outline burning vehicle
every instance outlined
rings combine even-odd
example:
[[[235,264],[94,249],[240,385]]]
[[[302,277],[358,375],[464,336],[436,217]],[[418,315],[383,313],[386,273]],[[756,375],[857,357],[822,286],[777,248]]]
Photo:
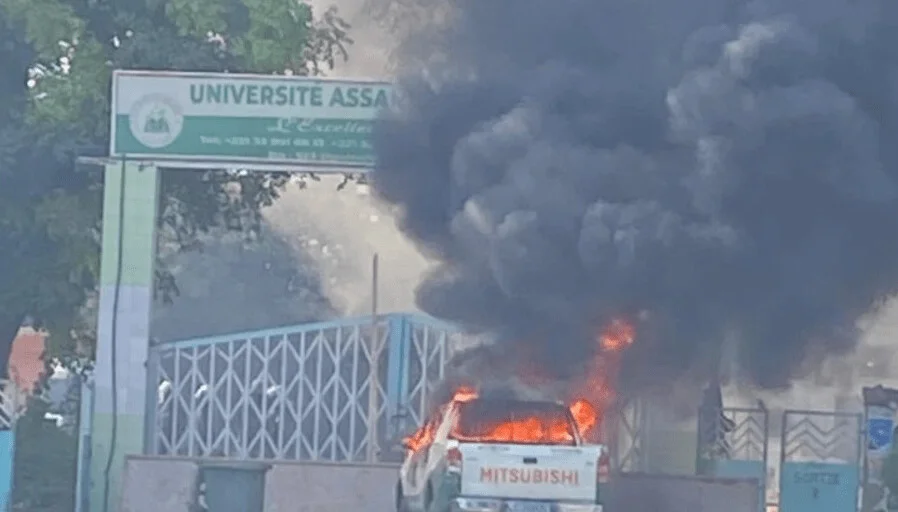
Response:
[[[474,389],[462,388],[449,403],[439,408],[423,427],[405,441],[407,456],[400,470],[397,491],[397,512],[428,511],[484,512],[508,510],[512,512],[601,511],[599,484],[604,446],[586,444],[584,437],[595,424],[595,416],[590,414],[588,403],[578,402],[569,407],[557,402],[524,400],[506,397],[481,397]]]
[[[395,47],[396,105],[382,116],[372,134],[375,162],[370,182],[376,196],[397,213],[400,229],[436,262],[415,291],[419,311],[494,339],[503,358],[527,353],[535,372],[523,364],[518,379],[581,380],[558,399],[567,407],[581,397],[596,410],[599,425],[616,395],[697,398],[699,388],[720,374],[723,360],[736,383],[761,390],[782,390],[831,358],[850,354],[864,336],[865,320],[898,295],[898,151],[892,142],[898,129],[898,89],[894,85],[894,66],[882,65],[880,56],[895,54],[888,27],[898,19],[894,2],[775,0],[660,2],[501,0],[486,2],[421,2],[414,21]],[[734,425],[722,415],[719,385],[712,384],[699,419],[699,458],[710,463],[731,457]],[[638,342],[617,365],[615,343],[595,350],[595,328],[641,312]],[[419,438],[449,442],[454,422],[423,427],[441,430]],[[495,445],[516,453],[543,446],[505,442]],[[409,442],[408,457],[430,457],[431,451]],[[482,360],[478,377],[492,373],[494,360]]]
[[[435,409],[423,425],[402,442],[406,452],[396,489],[397,512],[485,512],[496,511],[525,512],[580,511],[598,512],[602,510],[599,483],[607,478],[609,467],[608,451],[602,438],[604,413],[614,400],[613,383],[619,354],[634,342],[635,331],[630,323],[614,321],[598,339],[596,357],[586,366],[584,375],[566,384],[566,401],[536,398],[521,393],[519,387],[461,385],[455,388],[450,399]],[[529,389],[543,389],[552,387],[531,360],[520,368],[519,376]]]

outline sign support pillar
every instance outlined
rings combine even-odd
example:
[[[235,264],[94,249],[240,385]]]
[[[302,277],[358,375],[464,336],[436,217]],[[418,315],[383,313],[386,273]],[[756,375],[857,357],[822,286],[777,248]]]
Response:
[[[310,79],[306,77],[114,70],[112,83],[110,150],[108,157],[81,157],[80,163],[105,166],[99,311],[90,452],[83,458],[90,460],[89,512],[116,512],[120,507],[124,456],[152,451],[152,431],[157,382],[147,382],[150,322],[152,308],[157,215],[159,207],[159,168],[198,169],[242,169],[257,172],[299,172],[342,175],[367,172],[375,162],[370,136],[377,115],[394,100],[389,82]],[[221,91],[224,83],[245,95],[246,102],[223,105]]]
[[[95,378],[95,398],[93,414],[90,472],[90,512],[116,512],[119,508],[125,454],[144,454],[144,432],[147,402],[146,364],[149,346],[149,329],[152,304],[159,180],[159,172],[155,167],[123,160],[105,165],[101,268]]]

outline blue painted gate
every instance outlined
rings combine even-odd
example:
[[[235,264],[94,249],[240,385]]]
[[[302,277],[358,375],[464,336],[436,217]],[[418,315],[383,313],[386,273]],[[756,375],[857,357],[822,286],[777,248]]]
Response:
[[[698,452],[696,468],[699,475],[723,478],[748,478],[757,479],[759,487],[759,503],[762,511],[766,503],[766,477],[767,473],[769,425],[767,411],[762,409],[738,408],[718,408],[712,407],[700,409],[698,427]]]
[[[397,436],[410,426],[420,425],[427,410],[427,399],[443,377],[446,363],[455,351],[476,342],[474,338],[443,322],[416,314],[388,314],[375,318],[361,317],[168,343],[151,347],[147,369],[149,389],[158,388],[157,402],[147,404],[147,446],[149,454],[197,457],[223,457],[245,460],[284,460],[344,462],[379,462],[391,447],[398,447]]]
[[[780,511],[785,512],[855,512],[858,507],[859,480],[862,443],[862,415],[849,413],[806,411],[786,411],[783,416],[780,476]]]
[[[13,475],[13,465],[15,453],[15,432],[14,427],[0,429],[0,510],[4,511],[9,510],[11,506]]]

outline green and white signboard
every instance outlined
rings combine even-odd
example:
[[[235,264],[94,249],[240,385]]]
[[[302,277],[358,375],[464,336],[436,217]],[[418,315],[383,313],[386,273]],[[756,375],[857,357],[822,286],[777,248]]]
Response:
[[[370,136],[378,113],[393,103],[393,91],[390,83],[282,76],[133,71],[115,71],[113,78],[111,156],[172,162],[175,166],[208,166],[210,162],[282,165],[292,167],[331,167],[365,168],[373,165],[374,157]]]

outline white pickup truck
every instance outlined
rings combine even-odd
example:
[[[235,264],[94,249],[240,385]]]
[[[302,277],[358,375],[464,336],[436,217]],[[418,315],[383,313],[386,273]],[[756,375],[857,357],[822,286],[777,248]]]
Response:
[[[442,407],[421,429],[428,432],[424,443],[406,442],[406,457],[401,467],[396,492],[397,512],[603,512],[599,494],[599,460],[605,449],[599,445],[584,445],[569,410],[561,403],[500,399],[475,398],[464,402],[454,401]]]

